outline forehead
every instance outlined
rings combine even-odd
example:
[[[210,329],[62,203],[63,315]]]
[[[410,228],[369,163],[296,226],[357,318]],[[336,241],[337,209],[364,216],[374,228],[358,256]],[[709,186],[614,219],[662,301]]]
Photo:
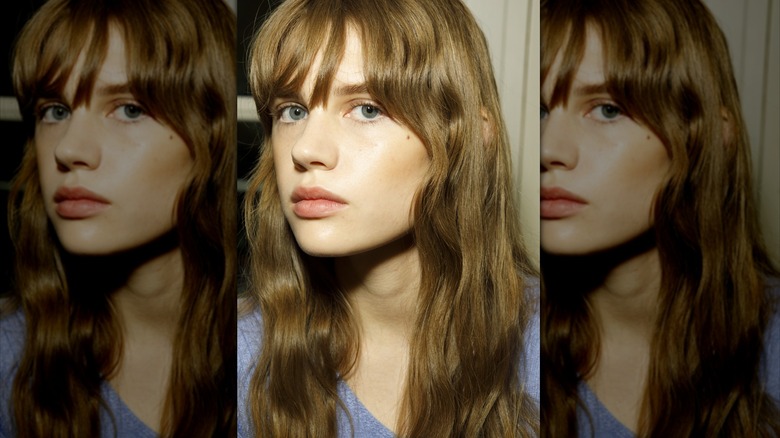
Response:
[[[589,24],[585,28],[579,46],[582,48],[578,51],[567,50],[572,40],[580,37],[572,34],[570,29],[567,37],[563,39],[564,43],[558,48],[551,65],[543,80],[542,95],[545,100],[565,103],[571,95],[587,89],[592,90],[603,87],[605,83],[605,66],[604,49],[600,32],[594,25]]]
[[[345,87],[361,85],[365,84],[365,78],[363,52],[363,48],[358,32],[353,28],[348,28],[345,35],[343,52],[339,58],[327,93],[332,94],[340,94],[338,90],[345,91]],[[308,71],[299,91],[310,101],[316,86],[322,86],[324,57],[325,49],[324,45],[318,51]],[[288,42],[289,45],[295,42]]]
[[[123,85],[128,83],[126,49],[122,34],[116,25],[111,24],[106,35],[107,43],[105,56],[97,67],[96,75],[92,84],[84,82],[84,70],[90,68],[84,65],[88,62],[86,49],[82,49],[77,58],[73,68],[69,75],[63,92],[68,98],[73,99],[81,87],[89,88],[87,92],[87,102],[94,91],[104,89],[113,85]]]

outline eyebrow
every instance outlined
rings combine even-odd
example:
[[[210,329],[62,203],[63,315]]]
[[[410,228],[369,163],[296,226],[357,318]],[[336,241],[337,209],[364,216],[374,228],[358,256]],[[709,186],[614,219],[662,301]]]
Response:
[[[120,94],[131,94],[130,85],[126,83],[122,83],[106,84],[101,86],[95,90],[95,94],[104,96],[108,96]]]
[[[368,90],[368,85],[364,82],[362,83],[341,85],[333,90],[333,95],[337,97],[341,97],[362,94],[370,94]],[[273,96],[273,100],[289,100],[303,101],[305,100],[299,92],[295,92],[291,93],[283,93]]]
[[[590,84],[583,84],[576,87],[572,90],[572,94],[575,95],[585,96],[597,94],[609,94],[609,90],[606,83],[592,83]]]
[[[334,95],[340,97],[358,94],[368,94],[368,85],[364,82],[357,84],[349,84],[343,85],[339,87],[334,90]]]

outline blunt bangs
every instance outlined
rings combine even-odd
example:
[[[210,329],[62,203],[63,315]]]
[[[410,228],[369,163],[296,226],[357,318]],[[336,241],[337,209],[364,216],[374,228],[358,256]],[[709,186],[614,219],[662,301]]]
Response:
[[[285,15],[294,16],[293,20],[284,20],[278,15],[267,21],[257,36],[250,54],[254,62],[250,62],[251,69],[249,79],[257,107],[259,116],[267,135],[271,134],[272,118],[270,108],[274,98],[298,96],[305,80],[318,53],[321,53],[322,60],[316,76],[314,88],[309,105],[313,106],[326,102],[328,91],[343,54],[345,36],[344,16],[336,11],[316,11],[306,5],[293,5],[289,2],[280,6],[280,10],[288,9]]]
[[[82,61],[76,92],[70,105],[74,107],[89,103],[98,73],[106,57],[111,30],[115,29],[124,40],[128,84],[130,91],[142,104],[147,112],[176,131],[193,150],[193,129],[207,129],[213,120],[224,118],[231,114],[230,99],[236,93],[225,88],[235,82],[234,69],[215,68],[214,63],[232,62],[234,54],[221,53],[228,49],[221,43],[228,38],[212,33],[223,29],[222,22],[209,27],[216,29],[197,30],[206,25],[202,18],[216,19],[213,5],[196,5],[188,8],[180,4],[142,0],[138,2],[73,1],[47,3],[28,24],[19,39],[14,58],[14,86],[25,121],[34,125],[36,101],[41,98],[62,97],[66,83],[78,63]],[[84,47],[82,51],[73,51],[73,47]],[[196,109],[192,111],[181,111],[182,107]],[[28,134],[31,138],[35,129],[29,129]]]
[[[686,90],[689,81],[678,51],[682,43],[673,21],[662,7],[651,2],[614,1],[608,5],[580,3],[576,7],[556,5],[553,1],[543,10],[541,79],[543,83],[550,80],[554,81],[553,91],[547,104],[551,106],[566,104],[573,81],[584,55],[588,30],[595,30],[601,39],[606,90],[628,115],[651,129],[669,148],[669,129],[682,129],[700,110],[700,105],[691,100],[692,93]],[[552,66],[557,62],[557,70],[552,78]],[[660,90],[669,90],[662,94]]]
[[[250,83],[260,118],[267,136],[271,135],[272,119],[270,108],[275,97],[297,97],[316,57],[322,58],[315,76],[312,96],[302,96],[310,106],[326,104],[330,88],[344,53],[347,34],[353,30],[361,40],[363,60],[363,70],[369,94],[381,103],[389,115],[415,132],[428,146],[431,139],[430,128],[444,129],[444,121],[456,111],[450,107],[463,108],[458,90],[444,88],[442,82],[463,83],[451,77],[459,73],[448,67],[442,52],[448,50],[435,29],[445,23],[435,23],[430,11],[415,2],[337,0],[328,5],[303,1],[282,3],[278,10],[264,25],[257,36],[250,54]],[[436,117],[431,116],[432,109]]]
[[[24,121],[33,126],[36,118],[35,105],[39,98],[58,98],[63,95],[65,86],[79,58],[83,56],[83,63],[78,80],[73,106],[88,103],[97,74],[105,58],[108,39],[108,25],[104,19],[101,23],[98,17],[85,17],[79,14],[79,10],[70,10],[64,6],[54,9],[50,3],[41,8],[53,8],[48,12],[36,15],[27,26],[19,38],[19,45],[15,48],[13,77],[15,90]],[[67,49],[72,47],[85,47],[80,53]],[[31,128],[27,133],[30,137],[35,133]]]

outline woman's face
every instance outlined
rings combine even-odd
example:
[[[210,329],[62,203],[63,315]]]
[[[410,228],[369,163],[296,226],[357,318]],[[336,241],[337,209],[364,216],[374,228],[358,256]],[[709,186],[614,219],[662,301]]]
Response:
[[[321,58],[317,56],[298,96],[278,97],[272,103],[274,118],[271,138],[280,199],[283,211],[300,247],[309,254],[317,256],[347,256],[378,248],[407,235],[412,227],[412,202],[429,166],[428,153],[420,139],[408,128],[399,124],[385,113],[380,103],[366,92],[361,43],[353,30],[347,36],[345,52],[330,89],[326,105],[311,106],[309,102]]]
[[[193,164],[189,149],[177,133],[145,112],[144,103],[137,101],[129,91],[124,42],[118,30],[114,27],[110,34],[107,56],[98,73],[89,102],[74,108],[72,103],[83,61],[83,52],[67,83],[62,96],[39,99],[36,105],[38,115],[34,140],[37,156],[41,187],[46,211],[63,246],[70,253],[86,255],[106,255],[140,247],[168,233],[175,225],[174,205],[178,193],[187,179]]]
[[[549,109],[544,103],[549,101],[560,62],[560,57],[556,60],[542,88],[541,137],[541,245],[546,252],[561,255],[582,255],[609,249],[628,242],[649,230],[652,225],[652,204],[655,194],[665,177],[670,165],[668,153],[659,138],[649,129],[626,115],[606,91],[602,45],[598,32],[591,27],[588,32],[584,57],[574,77],[567,103]]]

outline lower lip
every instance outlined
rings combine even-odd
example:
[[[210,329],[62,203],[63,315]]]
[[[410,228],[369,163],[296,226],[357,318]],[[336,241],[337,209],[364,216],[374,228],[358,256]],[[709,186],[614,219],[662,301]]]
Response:
[[[91,217],[98,214],[107,208],[108,208],[109,204],[103,202],[87,199],[77,199],[73,200],[67,200],[56,203],[56,211],[59,216],[66,219],[83,219]]]
[[[293,211],[296,216],[305,219],[316,219],[328,217],[345,208],[346,204],[335,201],[322,199],[317,199],[313,200],[302,200],[293,204]]]
[[[540,207],[540,211],[541,219],[562,219],[577,214],[580,210],[584,208],[586,204],[568,199],[555,199],[553,200],[541,200]]]

